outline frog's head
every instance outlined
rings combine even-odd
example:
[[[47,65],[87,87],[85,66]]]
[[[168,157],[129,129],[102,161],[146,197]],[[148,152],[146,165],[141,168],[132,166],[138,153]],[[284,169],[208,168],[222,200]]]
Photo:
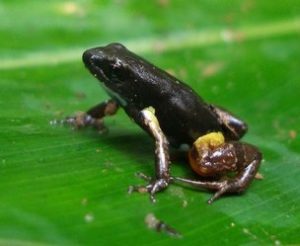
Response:
[[[113,83],[118,83],[123,82],[123,78],[127,78],[125,77],[128,76],[128,70],[126,66],[126,62],[124,58],[124,53],[129,51],[122,45],[117,43],[113,43],[103,47],[98,47],[87,50],[83,53],[83,61],[85,65],[95,77],[97,77],[100,81],[104,82],[106,86],[110,86],[114,87]]]
[[[112,43],[106,46],[93,48],[85,51],[83,55],[83,61],[85,65],[95,77],[99,80],[106,91],[114,98],[124,101],[128,101],[138,97],[138,95],[145,87],[144,81],[149,80],[149,74],[154,74],[156,68],[138,56],[128,50],[122,45],[118,43]]]

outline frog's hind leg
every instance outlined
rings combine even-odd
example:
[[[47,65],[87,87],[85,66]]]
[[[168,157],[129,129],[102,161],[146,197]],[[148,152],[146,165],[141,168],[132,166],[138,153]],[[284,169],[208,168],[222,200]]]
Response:
[[[90,108],[90,109],[85,112],[81,112],[76,114],[76,115],[68,117],[65,118],[62,123],[70,125],[75,127],[76,128],[81,128],[89,126],[91,126],[97,129],[98,130],[102,130],[105,128],[103,124],[103,119],[104,117],[114,115],[117,111],[119,107],[118,103],[115,100],[111,99],[104,102],[98,104]]]
[[[156,174],[154,178],[149,177],[141,173],[138,174],[139,177],[150,183],[145,186],[129,186],[129,193],[134,191],[143,192],[148,192],[150,195],[151,202],[155,202],[154,194],[164,189],[168,186],[170,177],[169,170],[170,159],[169,154],[169,144],[167,139],[161,129],[158,121],[155,115],[154,110],[151,106],[141,111],[135,118],[136,121],[154,138],[155,142],[155,172]]]
[[[240,119],[238,118],[228,111],[222,108],[211,104],[209,105],[212,111],[216,114],[222,128],[222,130],[224,134],[227,141],[230,140],[239,140],[246,133],[248,129],[247,124]]]
[[[249,185],[254,178],[258,170],[262,157],[261,153],[253,146],[245,143],[235,142],[226,143],[217,148],[210,152],[208,158],[211,162],[202,163],[200,164],[205,172],[216,173],[220,170],[225,167],[229,172],[233,171],[237,173],[235,177],[231,178],[225,176],[225,178],[215,181],[194,180],[185,178],[177,177],[172,177],[170,181],[177,183],[183,183],[198,188],[202,188],[210,190],[216,190],[216,192],[208,201],[209,205],[210,204],[221,196],[226,193],[240,193],[246,190]],[[221,153],[226,153],[222,156],[218,155]],[[228,159],[229,156],[234,157],[233,159],[230,158]],[[208,168],[210,169],[208,172]]]

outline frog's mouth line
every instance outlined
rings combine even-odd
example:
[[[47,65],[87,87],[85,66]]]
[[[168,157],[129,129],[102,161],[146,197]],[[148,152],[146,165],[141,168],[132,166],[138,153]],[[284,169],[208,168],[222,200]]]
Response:
[[[127,104],[126,100],[125,100],[117,93],[112,90],[108,87],[107,87],[105,83],[109,83],[109,79],[105,74],[102,69],[98,66],[96,66],[92,61],[88,64],[86,64],[86,68],[91,71],[91,72],[94,76],[95,77],[102,81],[104,83],[100,83],[101,86],[111,97],[116,99],[121,105],[126,106]],[[99,75],[100,73],[100,77]]]
[[[86,68],[91,71],[94,76],[95,77],[99,79],[104,82],[108,82],[109,80],[109,79],[105,74],[102,69],[97,66],[92,62],[91,61],[89,65],[90,66],[86,65]],[[100,73],[100,77],[99,75]]]

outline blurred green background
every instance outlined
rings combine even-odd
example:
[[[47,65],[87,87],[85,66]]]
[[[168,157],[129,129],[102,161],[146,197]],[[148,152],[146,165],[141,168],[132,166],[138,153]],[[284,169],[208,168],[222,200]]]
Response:
[[[299,117],[300,75],[300,4],[299,0],[273,1],[243,0],[210,1],[155,0],[151,1],[131,0],[73,1],[1,0],[0,5],[0,211],[0,245],[60,245],[141,244],[228,245],[295,244],[300,243],[300,190]],[[250,129],[244,140],[258,146],[265,156],[260,171],[265,179],[254,181],[245,195],[224,197],[210,206],[205,203],[211,194],[174,186],[157,195],[158,202],[151,205],[147,195],[138,194],[127,195],[127,186],[143,182],[134,176],[134,172],[141,171],[149,175],[153,173],[153,145],[151,139],[127,118],[123,111],[105,121],[110,133],[101,135],[92,130],[75,131],[66,127],[49,125],[49,121],[83,110],[107,98],[95,79],[84,68],[81,61],[81,55],[84,49],[116,41],[120,42],[160,67],[172,73],[189,84],[208,101],[229,109],[249,123]],[[183,236],[180,240],[148,229],[144,221],[145,217],[149,212],[178,230]],[[180,160],[173,163],[172,174],[190,176],[189,167]]]

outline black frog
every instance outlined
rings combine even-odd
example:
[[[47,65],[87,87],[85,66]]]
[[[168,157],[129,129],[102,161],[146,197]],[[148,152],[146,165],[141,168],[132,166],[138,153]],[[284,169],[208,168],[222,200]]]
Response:
[[[90,72],[95,76],[111,98],[89,109],[85,113],[66,118],[65,122],[79,127],[92,126],[99,128],[103,128],[103,118],[116,113],[119,107],[123,108],[127,114],[131,118],[153,138],[155,143],[155,176],[151,178],[143,174],[138,175],[150,182],[145,186],[132,186],[130,191],[145,191],[150,193],[151,200],[155,201],[155,193],[164,189],[172,182],[188,184],[195,187],[204,188],[217,191],[208,202],[210,203],[225,193],[240,193],[246,189],[257,173],[262,157],[260,151],[254,146],[239,141],[247,131],[247,124],[231,114],[227,110],[206,102],[188,85],[135,54],[119,43],[112,43],[104,47],[99,47],[86,50],[83,55],[83,62]],[[170,176],[170,169],[169,144],[177,148],[183,144],[190,146],[189,159],[193,170],[201,176],[196,180]],[[235,177],[227,177],[228,173],[234,173]]]

